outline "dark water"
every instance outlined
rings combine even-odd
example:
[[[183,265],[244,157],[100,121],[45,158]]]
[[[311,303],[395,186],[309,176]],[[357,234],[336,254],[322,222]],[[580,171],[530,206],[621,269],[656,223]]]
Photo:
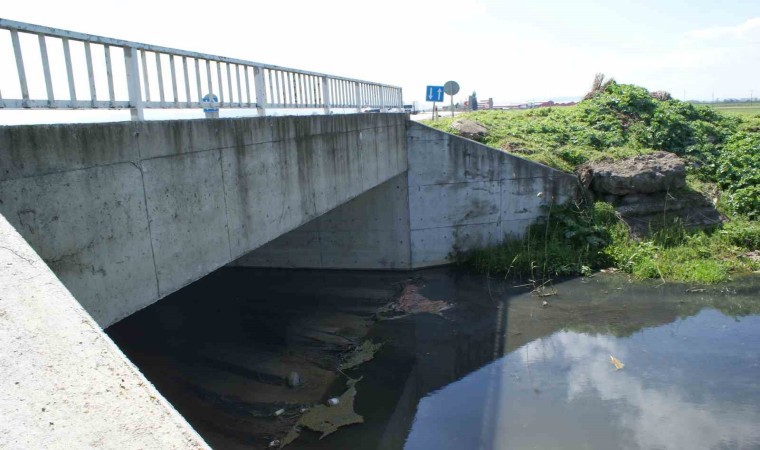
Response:
[[[271,417],[269,413],[282,406],[314,404],[345,390],[345,378],[332,369],[346,342],[366,337],[385,344],[374,359],[346,374],[358,379],[355,409],[366,422],[348,426],[321,440],[316,433],[306,432],[286,449],[555,449],[714,449],[760,449],[760,276],[749,276],[715,288],[631,282],[624,276],[600,274],[592,278],[555,282],[550,296],[538,297],[511,283],[443,268],[409,273],[223,270],[110,328],[109,334],[214,448],[264,448],[297,420]],[[454,306],[440,315],[423,313],[390,320],[376,320],[375,309],[396,298],[405,283],[414,283],[428,299],[448,301]],[[291,369],[303,376],[305,385],[293,390],[281,382]],[[610,354],[626,365],[616,371]]]

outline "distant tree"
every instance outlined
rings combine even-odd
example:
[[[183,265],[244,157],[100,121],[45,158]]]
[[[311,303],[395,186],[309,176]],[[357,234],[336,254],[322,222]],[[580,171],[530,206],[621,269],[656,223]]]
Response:
[[[614,83],[614,78],[605,79],[605,75],[601,73],[597,73],[594,79],[591,90],[584,96],[584,100],[588,100],[594,97],[599,93],[604,91],[611,83]]]
[[[671,100],[672,98],[671,94],[666,91],[654,91],[649,94],[654,98],[658,100],[663,101]]]

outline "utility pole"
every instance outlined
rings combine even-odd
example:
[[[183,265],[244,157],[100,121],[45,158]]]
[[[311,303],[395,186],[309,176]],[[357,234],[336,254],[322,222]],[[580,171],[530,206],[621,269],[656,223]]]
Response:
[[[754,106],[753,105],[753,90],[750,90],[750,107]]]

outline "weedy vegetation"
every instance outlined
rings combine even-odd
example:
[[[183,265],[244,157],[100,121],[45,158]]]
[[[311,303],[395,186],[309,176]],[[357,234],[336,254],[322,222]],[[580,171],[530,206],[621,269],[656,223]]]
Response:
[[[692,104],[673,99],[666,93],[650,93],[647,89],[597,77],[589,95],[575,106],[542,108],[522,111],[477,111],[458,116],[478,121],[490,129],[484,144],[569,172],[584,163],[606,158],[614,160],[661,150],[677,154],[688,162],[688,186],[717,201],[717,208],[730,219],[721,227],[711,230],[689,231],[678,220],[644,238],[633,238],[610,204],[552,206],[545,219],[530,228],[524,238],[509,240],[500,246],[474,250],[460,256],[460,262],[480,271],[501,273],[538,280],[560,275],[587,275],[600,268],[613,267],[637,277],[708,283],[725,281],[734,273],[760,270],[760,115],[723,114],[710,106]],[[427,124],[450,132],[451,117]]]

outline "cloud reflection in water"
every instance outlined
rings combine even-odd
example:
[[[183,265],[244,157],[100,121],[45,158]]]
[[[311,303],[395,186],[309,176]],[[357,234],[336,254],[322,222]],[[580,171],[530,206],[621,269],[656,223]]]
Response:
[[[696,316],[658,327],[644,330],[625,338],[563,331],[532,342],[430,395],[421,401],[405,448],[468,448],[497,449],[518,448],[741,449],[760,448],[760,373],[758,362],[760,358],[760,317],[754,315],[738,321],[707,309]],[[614,355],[627,365],[625,369],[616,371],[608,356]]]

